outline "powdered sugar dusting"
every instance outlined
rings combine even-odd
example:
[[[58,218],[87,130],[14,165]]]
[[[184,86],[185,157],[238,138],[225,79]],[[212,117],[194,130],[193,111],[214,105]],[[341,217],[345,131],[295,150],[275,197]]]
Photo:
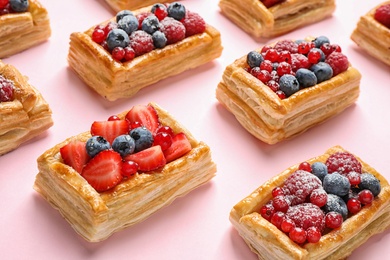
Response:
[[[339,173],[344,175],[350,173],[348,172],[354,171],[358,173],[362,173],[362,167],[360,162],[351,154],[347,152],[339,152],[332,154],[327,160],[325,164],[328,168],[328,173],[338,172]]]
[[[310,195],[312,191],[323,186],[320,179],[314,175],[306,171],[298,170],[291,175],[285,182],[283,189],[285,195],[291,195],[287,197],[289,197],[291,201],[291,205],[296,205],[305,202],[306,198]]]
[[[293,206],[289,208],[286,214],[286,217],[294,221],[295,225],[306,230],[310,227],[314,226],[314,227],[318,228],[322,233],[325,227],[325,215],[323,211],[317,206],[310,203],[304,203],[299,205]]]

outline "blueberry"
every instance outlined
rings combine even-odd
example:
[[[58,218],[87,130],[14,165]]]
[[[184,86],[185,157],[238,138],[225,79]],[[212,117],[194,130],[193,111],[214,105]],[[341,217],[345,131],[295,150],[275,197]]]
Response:
[[[325,212],[327,213],[333,211],[340,213],[343,217],[344,221],[346,219],[348,215],[348,211],[347,206],[343,199],[340,197],[336,195],[332,194],[328,194],[328,197],[327,202],[324,207]]]
[[[323,180],[323,187],[325,191],[329,194],[334,194],[341,197],[347,195],[349,191],[351,186],[349,181],[348,178],[336,172],[334,172],[334,173],[326,175]]]
[[[133,32],[137,30],[139,26],[139,22],[137,18],[133,15],[127,15],[118,21],[118,28],[123,30],[129,35]]]
[[[256,67],[260,67],[260,65],[263,61],[264,59],[262,55],[258,52],[256,51],[252,51],[247,54],[247,61],[248,65],[252,68]]]
[[[316,162],[311,165],[312,171],[312,173],[316,176],[317,176],[322,182],[324,178],[328,173],[327,167],[324,163],[320,162]]]
[[[129,10],[121,10],[123,11],[119,11],[116,15],[116,22],[118,22],[125,16],[130,15],[134,16],[133,12],[132,12]]]
[[[154,15],[150,15],[144,19],[142,23],[142,30],[152,35],[152,34],[160,29],[160,24],[158,18]]]
[[[317,78],[313,71],[303,68],[301,68],[296,71],[296,75],[295,76],[297,79],[301,88],[305,88],[316,85],[317,83]]]
[[[165,34],[160,31],[157,31],[153,33],[152,37],[155,48],[164,48],[166,45],[167,39],[165,35]]]
[[[135,148],[134,152],[138,152],[148,148],[152,146],[154,140],[153,137],[152,133],[146,128],[144,127],[139,127],[130,131],[130,136],[134,139],[135,143]]]
[[[112,145],[112,149],[117,152],[123,157],[134,152],[135,146],[135,142],[133,138],[129,135],[121,135],[117,137],[116,137],[113,142]]]
[[[359,185],[358,186],[361,190],[366,189],[370,190],[374,196],[374,197],[378,196],[381,190],[381,188],[380,181],[373,175],[369,173],[362,173],[360,177],[361,177],[361,181]]]
[[[114,29],[110,31],[107,36],[107,45],[110,51],[111,51],[116,47],[122,47],[124,48],[128,46],[130,42],[129,36],[128,35],[124,30],[120,29]]]
[[[313,71],[317,78],[317,83],[320,83],[329,79],[332,78],[333,74],[333,71],[329,64],[324,62],[320,62],[316,64],[315,64],[310,67],[310,70]]]
[[[11,9],[15,12],[26,12],[28,9],[29,5],[29,1],[27,0],[10,0],[9,3]]]
[[[104,138],[100,136],[93,136],[87,140],[86,145],[86,150],[89,156],[92,157],[93,157],[103,150],[107,150],[111,148],[110,143]]]
[[[316,48],[320,48],[324,43],[330,43],[330,39],[329,41],[328,37],[324,36],[320,36],[316,38],[312,41],[314,42]]]
[[[298,81],[296,77],[290,74],[286,74],[281,77],[280,76],[279,83],[280,88],[286,95],[287,98],[299,90],[300,86]]]
[[[182,4],[178,2],[174,2],[170,4],[167,9],[168,15],[168,16],[173,18],[179,21],[183,19],[185,17],[186,11],[185,6]]]

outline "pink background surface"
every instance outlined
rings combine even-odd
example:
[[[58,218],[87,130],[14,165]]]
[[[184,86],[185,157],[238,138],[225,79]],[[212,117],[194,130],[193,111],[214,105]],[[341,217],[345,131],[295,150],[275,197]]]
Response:
[[[241,127],[232,115],[219,105],[215,97],[215,90],[225,67],[236,59],[262,44],[243,32],[220,13],[217,0],[188,0],[182,2],[191,10],[200,13],[208,23],[220,30],[224,49],[221,57],[217,60],[145,88],[132,98],[110,102],[106,101],[91,90],[69,69],[66,58],[70,33],[84,30],[115,15],[102,0],[70,0],[62,1],[40,0],[48,10],[51,18],[52,36],[47,42],[4,60],[18,68],[43,95],[52,108],[54,126],[45,133],[10,153],[0,157],[1,174],[0,203],[0,259],[7,259],[224,259],[257,259],[228,221],[229,212],[234,205],[271,177],[292,165],[321,154],[328,148],[338,144],[356,154],[390,179],[390,161],[388,157],[390,142],[390,125],[388,113],[390,107],[389,68],[361,51],[349,38],[359,17],[383,1],[337,0],[337,9],[333,17],[278,38],[303,38],[309,35],[326,35],[334,42],[339,44],[353,65],[362,73],[361,96],[355,104],[338,116],[293,139],[274,145],[267,145],[253,137]],[[38,195],[32,188],[37,171],[36,158],[46,150],[68,137],[88,130],[93,120],[105,120],[109,116],[126,110],[136,104],[145,104],[152,100],[167,110],[190,130],[198,140],[203,140],[211,147],[218,170],[217,175],[213,180],[184,197],[178,199],[143,222],[118,233],[101,243],[88,243],[78,236],[60,214]],[[371,238],[351,255],[350,259],[384,259],[384,254],[389,253],[390,236],[389,231]]]

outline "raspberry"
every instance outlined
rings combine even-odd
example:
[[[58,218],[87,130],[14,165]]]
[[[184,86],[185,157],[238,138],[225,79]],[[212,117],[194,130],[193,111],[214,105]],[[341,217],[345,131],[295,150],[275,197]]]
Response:
[[[360,162],[351,154],[347,152],[338,152],[333,154],[327,159],[326,163],[325,163],[328,169],[328,173],[338,172],[339,173],[343,175],[345,175],[352,171],[359,173],[363,172],[362,171],[362,167]]]
[[[378,22],[382,24],[388,28],[390,28],[390,4],[385,4],[376,9],[374,16],[374,17]]]
[[[0,76],[0,102],[4,102],[11,101],[14,99],[14,84],[12,81],[5,78],[1,75]]]
[[[326,63],[328,63],[331,67],[333,70],[333,76],[335,76],[347,70],[349,65],[349,63],[348,59],[345,55],[340,52],[332,52],[326,59]]]
[[[301,170],[297,170],[286,180],[284,184],[283,189],[285,195],[290,195],[291,205],[296,205],[305,202],[307,197],[311,194],[313,190],[314,190],[323,186],[319,178],[312,174],[306,171]]]
[[[154,46],[152,36],[145,32],[146,31],[136,30],[138,31],[133,32],[130,37],[130,47],[134,50],[135,54],[135,56],[139,56],[143,54],[147,53],[153,50]]]
[[[185,37],[186,30],[183,24],[180,22],[170,17],[165,17],[161,22],[161,30],[165,35],[167,39],[167,44],[172,44],[184,39]]]
[[[299,69],[302,68],[309,69],[310,65],[310,64],[307,57],[305,55],[301,54],[292,54],[291,57],[291,66],[293,71],[295,72]]]
[[[275,49],[279,52],[284,51],[289,51],[291,54],[298,53],[298,44],[291,40],[280,40],[275,44],[274,49]]]
[[[186,30],[185,36],[187,37],[193,35],[197,34],[202,33],[204,32],[206,28],[206,24],[203,18],[198,14],[187,10],[185,18],[181,21],[184,26]]]
[[[310,203],[305,203],[294,206],[291,206],[286,213],[285,217],[290,219],[294,222],[296,226],[306,230],[311,227],[315,227],[322,232],[325,227],[325,215],[323,211],[317,206]]]

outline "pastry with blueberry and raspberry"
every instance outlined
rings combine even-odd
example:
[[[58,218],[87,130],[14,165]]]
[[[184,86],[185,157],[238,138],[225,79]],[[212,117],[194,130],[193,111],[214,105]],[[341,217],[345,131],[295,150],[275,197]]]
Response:
[[[389,50],[390,42],[390,1],[386,1],[378,5],[372,9],[366,14],[360,18],[355,29],[351,35],[351,39],[360,47],[364,50],[370,55],[386,64],[390,66],[390,48]]]
[[[274,44],[266,45],[256,50],[251,51],[246,55],[236,60],[226,68],[216,91],[216,96],[220,103],[232,113],[244,128],[257,138],[268,144],[273,144],[292,137],[305,131],[309,128],[323,122],[327,119],[338,114],[356,101],[359,95],[361,74],[353,67],[339,45],[331,42],[327,36],[321,36],[302,40],[279,40]]]
[[[332,15],[336,7],[334,0],[316,0],[312,1],[300,0],[243,0],[239,1],[233,0],[220,0],[219,5],[221,12],[243,30],[257,38],[269,38],[281,35],[307,25],[320,21]]]
[[[158,3],[169,3],[174,1],[172,0],[159,0],[161,1],[153,0],[105,0],[110,7],[115,11],[118,12],[121,10],[127,10],[125,9],[131,10],[138,9],[143,7],[152,5]]]
[[[28,83],[28,78],[21,74],[13,65],[3,63],[0,59],[0,156],[15,149],[25,142],[34,138],[42,133],[53,125],[51,109],[38,90]]]
[[[115,232],[142,221],[161,208],[168,205],[178,197],[184,195],[213,178],[216,172],[216,164],[212,161],[210,147],[203,142],[196,140],[191,133],[187,130],[166,111],[153,102],[147,105],[135,105],[131,109],[120,114],[111,116],[106,120],[92,122],[91,130],[69,138],[46,151],[38,159],[39,172],[36,177],[34,188],[55,208],[59,210],[61,214],[80,235],[88,241],[95,242],[104,240]]]
[[[220,33],[213,27],[207,24],[200,15],[187,9],[180,2],[174,2],[167,6],[163,4],[157,4],[134,11],[122,10],[112,19],[93,27],[83,33],[72,33],[70,39],[70,46],[68,58],[69,64],[84,82],[102,96],[111,101],[121,98],[131,97],[141,89],[163,79],[180,73],[186,70],[197,67],[213,60],[221,55],[222,50]]]
[[[324,154],[290,167],[266,182],[241,201],[234,206],[230,213],[230,220],[252,251],[258,255],[260,259],[284,260],[289,259],[345,259],[357,248],[373,235],[383,232],[390,227],[390,187],[388,181],[373,168],[356,156],[339,146],[335,146],[327,150]]]
[[[37,0],[0,0],[0,58],[4,58],[20,52],[45,41],[50,37],[51,33],[50,23],[47,11]]]

